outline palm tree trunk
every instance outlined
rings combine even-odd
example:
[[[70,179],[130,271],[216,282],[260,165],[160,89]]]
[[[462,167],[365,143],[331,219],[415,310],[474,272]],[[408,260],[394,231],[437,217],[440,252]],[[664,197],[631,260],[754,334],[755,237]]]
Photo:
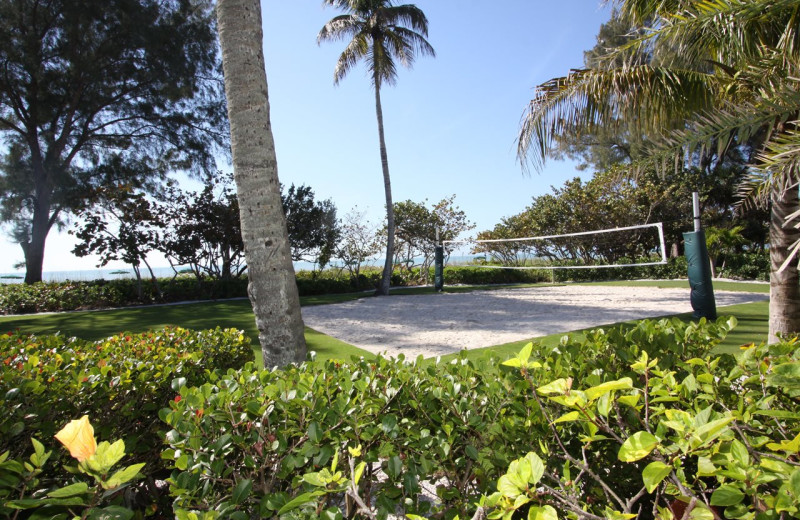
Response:
[[[262,48],[263,34],[259,0],[218,0],[217,11],[231,138],[234,172],[240,211],[241,230],[249,276],[248,293],[254,311],[265,367],[280,366],[304,360],[306,355],[306,345],[294,270],[291,260],[287,229],[281,201],[275,150],[269,115],[268,91]]]
[[[782,192],[781,187],[774,187],[771,196],[770,245],[769,249],[771,266],[770,283],[769,328],[769,343],[777,342],[777,334],[786,334],[800,331],[800,278],[798,274],[798,262],[796,258],[781,272],[777,272],[788,256],[790,247],[800,236],[800,231],[786,223],[786,217],[798,209],[800,203],[798,199],[798,187],[794,186]]]
[[[380,92],[380,80],[376,72],[375,77],[375,88],[376,110],[378,125],[380,152],[384,184],[385,198],[387,218],[387,231],[388,235],[387,240],[386,257],[380,285],[376,291],[375,295],[388,295],[389,291],[393,266],[395,224],[394,213],[391,189],[391,184],[385,140],[383,119]]]

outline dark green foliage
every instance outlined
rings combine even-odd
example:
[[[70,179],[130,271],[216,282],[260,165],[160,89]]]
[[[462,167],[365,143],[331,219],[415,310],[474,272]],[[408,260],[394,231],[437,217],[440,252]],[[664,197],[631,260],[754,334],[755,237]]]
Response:
[[[187,265],[200,282],[207,278],[226,281],[240,277],[246,268],[244,260],[244,247],[241,235],[238,199],[233,188],[233,175],[218,172],[216,177],[208,177],[201,192],[185,192],[170,183],[159,197],[161,203],[157,208],[160,214],[162,228],[158,248],[170,259],[171,265]]]
[[[0,284],[0,314],[17,314],[106,308],[132,305],[246,297],[247,280],[245,276],[239,279],[217,280],[199,280],[188,277],[159,280],[160,296],[155,286],[144,284],[141,298],[136,280],[126,279],[109,281],[71,282],[24,284]],[[670,259],[666,265],[604,269],[567,269],[558,271],[493,269],[476,266],[446,266],[444,270],[445,285],[471,285],[558,282],[578,282],[645,279],[665,280],[686,278],[688,269],[685,257]],[[356,278],[334,270],[321,271],[300,271],[296,274],[298,289],[301,296],[350,293],[374,289],[381,277],[377,270],[363,270]],[[731,255],[724,269],[720,269],[719,276],[748,280],[768,280],[768,258],[766,252]],[[410,271],[394,272],[392,279],[392,286],[418,285],[424,278],[416,267]],[[429,278],[434,275],[430,267]]]
[[[281,186],[281,201],[286,218],[288,235],[291,249],[292,259],[296,261],[305,260],[318,264],[321,271],[327,265],[333,254],[341,234],[336,214],[336,208],[331,199],[321,201],[315,200],[313,191],[310,186],[301,185],[297,187],[293,184],[284,192]]]
[[[514,458],[549,445],[556,448],[537,397],[516,369],[491,361],[478,366],[462,357],[448,363],[411,363],[387,359],[311,362],[279,371],[235,370],[200,387],[181,387],[181,399],[160,415],[174,429],[166,435],[171,448],[164,453],[176,466],[170,481],[178,517],[186,510],[215,511],[226,515],[271,516],[282,510],[306,519],[342,504],[341,495],[356,481],[355,489],[362,498],[367,496],[380,517],[397,512],[431,515],[441,510],[468,518],[481,495],[495,491],[497,480]],[[730,330],[727,322],[686,324],[678,320],[645,321],[633,328],[591,331],[584,339],[564,338],[558,348],[534,346],[530,357],[540,363],[535,375],[537,383],[567,377],[582,385],[597,384],[627,375],[643,351],[660,358],[660,367],[707,354]],[[618,461],[610,443],[599,443],[591,455],[592,465],[611,470],[620,494],[641,488],[639,468]],[[422,499],[421,485],[425,481],[434,483],[437,505]],[[588,500],[604,499],[601,490],[586,488]],[[577,436],[570,444],[580,454]]]
[[[149,462],[144,473],[153,474],[160,469],[161,432],[163,428],[157,418],[157,411],[177,395],[171,384],[176,377],[187,384],[202,385],[211,371],[237,368],[254,359],[249,337],[234,329],[193,332],[179,327],[138,334],[121,334],[94,342],[60,336],[38,336],[9,333],[0,337],[0,407],[3,411],[0,421],[0,453],[10,450],[13,457],[29,449],[29,437],[48,440],[69,421],[88,414],[101,439],[124,439],[130,453],[135,453],[139,462]]]
[[[26,282],[40,281],[45,240],[50,228],[77,207],[94,187],[127,184],[150,187],[172,169],[186,170],[194,166],[212,172],[215,154],[224,147],[226,122],[211,1],[151,0],[57,0],[45,2],[2,0],[0,4],[0,62],[4,71],[0,79],[0,133],[7,145],[0,160],[0,219],[14,224],[14,238],[22,245],[27,267]]]
[[[125,291],[120,290],[120,284],[98,281],[96,282],[78,282],[19,284],[0,285],[0,314],[21,314],[43,312],[75,310],[121,306],[126,300]]]

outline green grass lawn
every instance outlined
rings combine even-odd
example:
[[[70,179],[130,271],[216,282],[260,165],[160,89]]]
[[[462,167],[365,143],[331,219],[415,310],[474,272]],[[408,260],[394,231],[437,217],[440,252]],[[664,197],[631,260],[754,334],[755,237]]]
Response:
[[[122,309],[4,317],[0,317],[0,332],[15,330],[29,333],[44,334],[60,333],[92,340],[100,339],[122,331],[139,332],[171,325],[194,329],[221,327],[242,329],[252,340],[257,359],[260,364],[261,355],[252,310],[247,299],[215,302],[205,302],[189,304],[126,308]],[[718,309],[719,316],[735,316],[740,324],[718,349],[732,351],[744,343],[765,341],[768,329],[768,301],[730,306]],[[305,335],[309,350],[315,350],[319,359],[335,358],[348,359],[352,355],[370,357],[371,353],[306,327]],[[473,350],[467,356],[478,361],[489,357],[507,358],[516,353],[530,340],[556,345],[563,333]],[[369,293],[345,294],[301,297],[301,306],[337,303],[368,297]],[[714,282],[715,289],[766,293],[769,289],[768,285],[731,282]],[[687,287],[687,281],[625,281],[601,283],[612,285],[633,285],[659,287]],[[485,287],[461,286],[446,288],[447,292],[459,292],[508,288],[508,286],[493,286]],[[433,293],[433,288],[405,288],[391,291],[395,295]],[[682,319],[690,319],[690,315],[682,315]],[[519,287],[531,287],[536,285],[527,284]]]

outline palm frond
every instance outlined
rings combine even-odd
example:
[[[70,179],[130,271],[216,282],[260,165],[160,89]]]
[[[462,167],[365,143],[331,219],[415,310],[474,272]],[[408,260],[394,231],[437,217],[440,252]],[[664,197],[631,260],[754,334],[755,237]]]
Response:
[[[327,22],[319,32],[317,36],[317,41],[318,45],[325,41],[338,41],[353,37],[363,29],[360,19],[355,15],[349,13],[344,15],[340,15]]]
[[[603,63],[610,63],[634,52],[650,52],[661,66],[686,67],[686,63],[705,64],[721,67],[728,73],[749,60],[763,46],[771,46],[796,57],[800,51],[800,36],[796,19],[800,5],[800,0],[715,0],[675,1],[627,0],[622,7],[622,15],[646,28],[640,34],[604,57]]]
[[[428,36],[428,21],[422,10],[412,4],[403,4],[405,5],[393,6],[380,9],[379,14],[383,24],[390,26],[399,26],[408,28],[424,37]]]
[[[387,49],[385,45],[385,40],[374,41],[369,50],[367,58],[367,66],[374,86],[377,90],[384,84],[391,86],[395,86],[397,75],[396,66],[392,55]]]
[[[517,157],[525,167],[527,159],[538,171],[542,168],[552,146],[554,136],[569,132],[575,133],[603,125],[620,125],[622,120],[633,131],[643,136],[664,128],[672,128],[694,112],[713,105],[714,89],[708,83],[713,79],[708,75],[688,70],[674,70],[643,65],[635,67],[607,70],[573,70],[568,76],[551,80],[537,87],[534,97],[523,116],[517,143]]]
[[[370,41],[367,35],[359,32],[348,44],[338,59],[336,67],[334,71],[334,84],[338,85],[341,80],[363,59],[370,55]]]
[[[318,35],[317,42],[353,38],[338,60],[333,80],[338,84],[357,63],[363,59],[366,63],[374,87],[379,88],[383,84],[394,85],[397,74],[395,59],[405,66],[410,67],[419,55],[435,56],[435,51],[426,38],[428,30],[428,22],[423,12],[413,4],[393,5],[392,0],[324,0],[324,4],[344,10],[347,14],[336,17],[326,24]]]

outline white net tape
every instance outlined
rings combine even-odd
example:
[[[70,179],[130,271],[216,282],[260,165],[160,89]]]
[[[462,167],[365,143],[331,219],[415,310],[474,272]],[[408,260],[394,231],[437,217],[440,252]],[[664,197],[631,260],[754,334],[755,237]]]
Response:
[[[464,245],[472,245],[472,254],[483,254],[487,260],[486,264],[476,266],[493,269],[574,269],[609,268],[667,264],[663,227],[662,223],[649,224],[547,236],[480,240],[464,240],[444,241],[443,245],[448,249]]]

